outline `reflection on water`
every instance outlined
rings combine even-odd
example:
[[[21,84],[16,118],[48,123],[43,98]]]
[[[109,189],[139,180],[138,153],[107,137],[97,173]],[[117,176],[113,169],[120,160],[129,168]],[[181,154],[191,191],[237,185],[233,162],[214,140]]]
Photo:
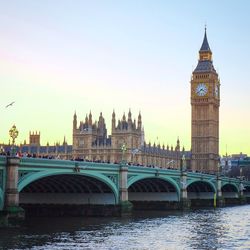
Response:
[[[134,215],[128,218],[42,218],[30,219],[26,221],[23,226],[17,229],[0,229],[0,243],[1,249],[146,249],[186,249],[250,249],[250,205],[218,209],[200,210],[185,213],[143,212]]]

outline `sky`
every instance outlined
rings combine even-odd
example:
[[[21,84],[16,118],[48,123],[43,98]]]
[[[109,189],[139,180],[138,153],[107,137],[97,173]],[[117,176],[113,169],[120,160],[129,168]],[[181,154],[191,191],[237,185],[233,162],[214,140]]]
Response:
[[[72,144],[72,129],[73,115],[75,110],[79,121],[85,119],[85,115],[91,111],[95,121],[102,111],[110,135],[111,131],[111,116],[114,109],[118,120],[131,109],[133,119],[141,112],[146,142],[175,145],[178,136],[182,146],[189,150],[191,146],[191,124],[190,81],[192,73],[198,62],[198,52],[202,43],[206,23],[208,41],[213,54],[213,64],[220,76],[221,88],[220,125],[220,154],[245,153],[250,154],[250,84],[249,79],[250,59],[250,15],[250,2],[246,0],[236,1],[229,0],[191,1],[149,1],[145,0],[127,1],[95,0],[91,1],[75,0],[70,1],[60,0],[10,0],[6,1],[0,0],[0,143],[9,141],[8,131],[14,123],[19,130],[18,143],[28,140],[29,131],[41,131],[41,144],[62,142],[65,135],[67,142]],[[12,107],[4,108],[11,101],[16,101]]]

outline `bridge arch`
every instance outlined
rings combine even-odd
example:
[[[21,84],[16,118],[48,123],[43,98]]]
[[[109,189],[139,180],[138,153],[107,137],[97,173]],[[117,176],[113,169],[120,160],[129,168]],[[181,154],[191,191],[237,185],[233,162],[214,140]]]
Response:
[[[243,189],[244,196],[248,199],[246,200],[250,200],[250,185],[246,185],[245,187],[244,185],[244,191]]]
[[[239,186],[238,188],[237,184],[233,183],[224,183],[221,188],[223,198],[224,198],[226,203],[229,204],[234,203],[234,200],[239,198]]]
[[[212,182],[204,180],[194,180],[190,182],[187,187],[187,191],[188,199],[190,199],[195,205],[200,206],[206,205],[210,205],[212,204],[211,201],[212,201],[214,197],[214,193],[216,193],[216,189],[217,190],[215,186]]]
[[[239,188],[237,184],[233,183],[227,183],[223,184],[221,188],[222,192],[239,192]]]
[[[172,179],[168,177],[149,176],[143,175],[145,176],[136,176],[131,179],[129,179],[128,184],[128,200],[132,202],[134,206],[134,209],[152,210],[157,209],[155,210],[161,209],[159,210],[166,209],[172,209],[177,207],[180,200],[180,191],[179,187],[176,182]]]
[[[139,175],[141,176],[136,176],[134,177],[129,179],[128,182],[127,188],[129,189],[130,186],[136,182],[141,181],[139,180],[150,179],[160,179],[171,184],[172,185],[173,185],[177,193],[178,197],[179,200],[180,198],[180,188],[178,184],[170,177],[164,176],[157,176],[159,177],[144,175]]]
[[[216,192],[217,190],[216,186],[211,182],[207,180],[190,180],[192,181],[188,182],[187,189],[191,186],[195,184],[195,185],[198,184],[198,185],[200,184],[204,184],[211,187],[213,192]]]
[[[56,189],[56,182],[58,183],[59,179],[55,178],[55,176],[68,176],[75,177],[77,178],[82,176],[86,179],[89,177],[88,181],[90,182],[94,180],[98,180],[96,181],[102,183],[105,185],[111,190],[114,196],[114,200],[115,204],[119,204],[119,194],[118,189],[114,182],[106,176],[102,174],[96,173],[89,173],[91,172],[85,173],[86,172],[75,173],[71,171],[61,171],[52,170],[48,171],[44,171],[38,172],[31,174],[27,174],[27,177],[22,178],[18,184],[18,192],[20,193],[26,187],[31,184],[43,179],[51,177],[52,178],[54,177],[55,182],[53,185],[50,181],[50,189],[54,185]],[[75,183],[74,187],[70,187],[76,189],[79,184]],[[68,187],[64,187],[67,189],[71,185],[68,183],[67,182]],[[86,186],[85,184],[85,188],[89,188]],[[98,188],[98,185],[95,186]],[[83,188],[84,184],[81,188]]]

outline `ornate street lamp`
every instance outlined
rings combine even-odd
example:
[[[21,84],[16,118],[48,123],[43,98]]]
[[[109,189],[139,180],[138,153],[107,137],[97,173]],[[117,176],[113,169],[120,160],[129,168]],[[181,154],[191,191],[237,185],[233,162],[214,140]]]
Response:
[[[217,164],[217,176],[221,176],[222,172],[222,167],[220,163],[220,159]]]
[[[243,179],[242,170],[243,170],[241,165],[240,167],[240,179],[242,180]]]
[[[3,154],[4,153],[4,149],[2,145],[1,144],[0,150],[0,154]]]
[[[186,170],[186,159],[184,153],[181,159],[181,169],[180,167],[181,172],[185,172]]]
[[[15,149],[14,144],[15,146],[15,140],[18,136],[19,132],[16,127],[15,125],[15,123],[9,131],[9,134],[12,139],[11,155],[11,156],[15,156]]]
[[[125,163],[125,156],[124,158],[125,154],[126,150],[127,150],[126,145],[124,142],[121,147],[122,155],[122,163]]]

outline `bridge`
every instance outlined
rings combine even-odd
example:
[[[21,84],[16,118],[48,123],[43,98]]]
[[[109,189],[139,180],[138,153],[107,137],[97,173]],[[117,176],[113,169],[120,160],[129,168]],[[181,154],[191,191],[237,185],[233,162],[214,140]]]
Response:
[[[184,209],[190,206],[195,205],[213,206],[215,201],[218,205],[234,203],[239,204],[246,201],[250,201],[250,181],[245,181],[241,179],[223,177],[225,176],[190,172],[184,169],[180,170],[153,168],[138,166],[129,166],[124,163],[118,164],[99,163],[49,159],[8,157],[0,156],[0,211],[5,212],[10,216],[22,217],[25,211],[34,211],[41,213],[49,208],[62,214],[61,207],[63,206],[73,213],[83,215],[95,215],[95,212],[104,215],[109,215],[125,213],[130,211],[132,206],[136,209]]]

